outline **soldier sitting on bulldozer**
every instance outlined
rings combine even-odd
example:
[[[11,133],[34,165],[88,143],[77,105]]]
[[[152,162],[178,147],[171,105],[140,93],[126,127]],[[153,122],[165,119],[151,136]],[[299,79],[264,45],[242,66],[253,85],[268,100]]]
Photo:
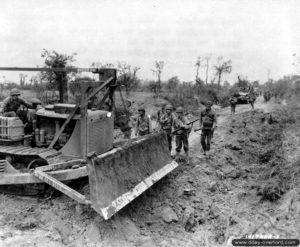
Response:
[[[148,116],[146,116],[145,112],[145,108],[143,107],[141,107],[138,109],[139,115],[136,126],[135,135],[138,136],[142,136],[152,133],[151,122]]]
[[[28,108],[33,108],[32,104],[26,102],[24,99],[20,98],[19,97],[21,93],[20,92],[17,88],[13,88],[10,92],[10,97],[8,97],[4,100],[3,107],[3,115],[7,117],[15,117],[21,115],[18,111],[19,107],[22,105]]]

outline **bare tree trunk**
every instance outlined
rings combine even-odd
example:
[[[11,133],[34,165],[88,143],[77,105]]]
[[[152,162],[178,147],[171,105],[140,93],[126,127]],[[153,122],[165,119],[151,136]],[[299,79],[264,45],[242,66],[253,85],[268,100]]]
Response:
[[[209,59],[207,57],[206,60],[206,80],[205,78],[206,85],[207,87],[208,81],[208,76],[209,62],[208,64]]]
[[[56,80],[58,85],[59,95],[59,103],[69,102],[68,101],[68,87],[67,82],[66,73],[57,73],[56,76]]]
[[[200,66],[197,66],[196,75],[195,81],[197,82],[199,74],[199,70]]]
[[[159,95],[160,91],[160,89],[161,85],[160,87],[161,83],[160,74],[158,74],[158,78],[157,87],[157,95]]]
[[[221,75],[223,73],[219,72],[218,77],[218,92],[220,89],[220,87]]]

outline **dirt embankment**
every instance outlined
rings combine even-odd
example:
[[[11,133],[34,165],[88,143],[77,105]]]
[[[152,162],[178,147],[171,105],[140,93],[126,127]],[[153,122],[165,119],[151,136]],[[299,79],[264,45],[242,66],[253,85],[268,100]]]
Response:
[[[259,103],[256,111],[250,111],[249,106],[242,106],[237,108],[238,115],[230,116],[227,109],[220,111],[218,128],[214,136],[212,150],[207,157],[201,155],[199,134],[192,132],[190,137],[191,149],[191,160],[190,165],[182,163],[180,167],[138,198],[110,220],[105,222],[94,212],[87,208],[78,207],[76,203],[63,196],[52,200],[38,199],[27,199],[16,197],[0,196],[0,205],[2,209],[0,220],[0,244],[15,246],[26,241],[30,247],[34,242],[41,246],[165,246],[229,246],[232,238],[245,236],[251,234],[265,234],[287,238],[300,238],[300,192],[299,169],[300,159],[299,148],[300,141],[298,109],[292,109],[288,106]]]
[[[279,107],[271,113],[265,113],[261,110],[249,111],[237,115],[233,117],[220,116],[219,130],[215,132],[213,149],[208,157],[200,156],[199,136],[193,137],[192,158],[191,166],[183,164],[178,170],[147,193],[147,200],[139,199],[136,207],[143,210],[134,213],[133,219],[137,219],[136,223],[147,235],[152,237],[159,246],[225,246],[233,237],[241,237],[251,234],[265,234],[284,237],[299,237],[299,215],[297,215],[299,205],[299,181],[294,180],[299,172],[299,165],[290,163],[286,156],[286,151],[283,146],[285,133],[285,129],[295,125],[295,118],[284,108]],[[287,199],[290,203],[287,209]]]

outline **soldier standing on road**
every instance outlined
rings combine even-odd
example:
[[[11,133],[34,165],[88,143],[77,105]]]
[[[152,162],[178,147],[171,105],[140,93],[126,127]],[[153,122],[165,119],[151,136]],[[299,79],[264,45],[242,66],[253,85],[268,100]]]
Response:
[[[252,92],[249,96],[249,101],[248,99],[250,106],[251,104],[252,109],[254,109],[254,107],[255,97],[253,93]]]
[[[20,98],[19,97],[21,93],[20,92],[17,88],[13,88],[10,92],[10,97],[8,97],[4,100],[3,107],[3,115],[7,117],[16,117],[18,114],[18,110],[21,105],[22,105],[28,108],[32,108],[32,106],[31,104],[26,102],[24,99]]]
[[[183,114],[183,109],[182,107],[178,107],[176,110],[177,116],[174,120],[174,126],[175,130],[179,130],[175,132],[176,138],[176,157],[178,158],[181,151],[183,145],[184,152],[185,150],[185,155],[188,161],[189,153],[189,148],[188,137],[191,130],[191,128],[188,124],[187,126],[188,121],[186,117]]]
[[[235,111],[237,102],[237,98],[232,95],[230,99],[231,113],[231,114],[235,114]]]
[[[211,102],[207,102],[207,104],[206,109],[205,109],[201,112],[200,119],[200,129],[202,129],[201,138],[201,143],[204,153],[205,156],[206,154],[206,152],[210,150],[211,141],[213,134],[214,129],[217,127],[217,121],[216,114],[212,111],[211,106],[212,108],[212,104]]]
[[[138,136],[143,136],[151,133],[152,131],[151,126],[151,122],[148,116],[146,116],[145,112],[145,108],[141,107],[138,110],[139,116],[137,121],[135,135]]]
[[[161,108],[161,109],[158,110],[157,115],[157,121],[155,127],[156,130],[160,131],[162,129],[162,125],[160,120],[163,115],[165,115],[166,111],[165,106],[164,104]]]
[[[174,123],[174,118],[172,113],[173,109],[172,105],[167,105],[165,108],[166,113],[161,116],[160,119],[160,123],[162,127],[162,129],[166,132],[168,141],[169,150],[171,153],[172,147],[172,134],[171,136],[172,131],[172,127]]]

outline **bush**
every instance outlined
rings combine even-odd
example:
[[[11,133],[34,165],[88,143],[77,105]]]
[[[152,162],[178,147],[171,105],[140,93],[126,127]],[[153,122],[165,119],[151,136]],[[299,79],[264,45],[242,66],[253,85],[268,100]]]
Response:
[[[0,101],[3,101],[6,97],[3,93],[0,92]]]

